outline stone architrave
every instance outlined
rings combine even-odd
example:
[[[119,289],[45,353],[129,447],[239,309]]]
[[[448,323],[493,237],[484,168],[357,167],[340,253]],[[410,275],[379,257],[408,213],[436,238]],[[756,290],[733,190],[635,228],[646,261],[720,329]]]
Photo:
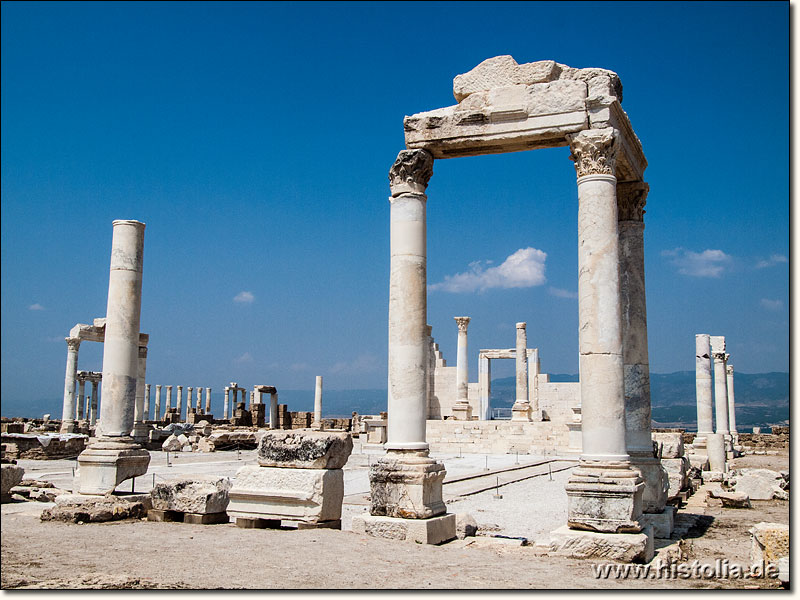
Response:
[[[157,383],[156,388],[155,400],[154,415],[154,420],[159,421],[161,420],[161,399],[162,385]]]
[[[531,408],[529,400],[528,384],[527,343],[526,323],[520,322],[516,324],[516,350],[515,354],[516,376],[516,396],[514,405],[512,407],[512,421],[531,421]]]
[[[145,384],[145,393],[144,402],[143,417],[143,421],[149,421],[150,417],[150,408],[151,388],[151,384]]]
[[[61,425],[60,429],[61,433],[75,433],[76,396],[76,383],[78,359],[79,348],[81,342],[80,338],[68,337],[65,339],[68,348],[66,366],[65,383]]]
[[[370,470],[371,514],[353,518],[353,529],[368,532],[392,530],[398,539],[406,539],[410,521],[437,535],[423,535],[425,543],[437,543],[455,538],[455,514],[445,514],[447,509],[442,499],[442,482],[446,473],[443,464],[429,457],[429,447],[426,441],[426,384],[428,364],[426,326],[427,314],[426,188],[433,171],[433,157],[425,150],[402,150],[389,172],[391,192],[389,327],[388,380],[388,417],[386,455],[374,463]]]
[[[668,476],[659,459],[654,455],[651,426],[651,405],[644,268],[644,208],[649,187],[647,183],[641,182],[617,183],[617,194],[620,262],[620,290],[621,298],[626,431],[626,446],[632,465],[640,471],[645,483],[643,494],[643,512],[648,513],[662,513],[667,505]]]
[[[456,402],[452,409],[454,418],[458,420],[472,420],[472,408],[469,403],[468,396],[468,342],[467,333],[470,317],[454,317],[458,327],[457,355],[456,378]]]
[[[615,163],[619,133],[613,128],[587,130],[568,137],[577,174],[579,207],[578,226],[580,388],[582,420],[582,452],[579,465],[574,471],[566,486],[568,498],[568,524],[569,528],[611,533],[635,533],[641,530],[642,498],[644,483],[638,472],[632,468],[626,444],[625,394],[619,276],[619,236],[616,191]]]
[[[696,334],[696,390],[697,412],[697,435],[693,443],[694,448],[706,448],[706,436],[713,431],[713,404],[712,355],[710,338],[709,334]]]
[[[206,386],[205,391],[205,414],[211,414],[211,388]]]
[[[734,388],[734,369],[732,365],[728,364],[726,366],[727,390],[728,412],[729,420],[728,418],[730,434],[738,440],[738,432],[736,428],[735,403]]]
[[[316,429],[322,429],[322,400],[323,378],[322,376],[316,376],[315,381],[315,389],[314,412],[314,420],[312,426]]]
[[[117,485],[129,478],[145,474],[150,461],[150,454],[129,436],[133,426],[138,372],[144,230],[145,224],[137,221],[118,220],[113,222],[112,246],[103,358],[103,379],[105,391],[103,405],[102,436],[79,455],[79,493],[104,495],[113,492]]]

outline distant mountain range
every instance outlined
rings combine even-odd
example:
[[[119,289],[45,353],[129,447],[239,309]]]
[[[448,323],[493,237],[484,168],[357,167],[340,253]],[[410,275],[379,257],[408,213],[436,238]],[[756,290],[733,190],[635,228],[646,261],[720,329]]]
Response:
[[[734,388],[736,405],[737,427],[749,429],[754,426],[766,426],[789,423],[789,374],[780,372],[757,374],[735,373]],[[690,430],[696,427],[695,375],[692,370],[665,374],[651,373],[652,418],[656,427],[685,427]],[[387,393],[385,389],[365,389],[361,390],[325,390],[323,397],[323,417],[349,417],[354,410],[360,414],[376,414],[387,409]],[[27,399],[3,398],[0,408],[4,417],[39,417],[48,412],[54,418],[60,418],[62,399],[53,399],[34,401]],[[279,402],[288,405],[291,411],[313,411],[314,390],[279,390]],[[515,395],[515,377],[492,380],[492,407],[512,407]],[[222,415],[222,393],[212,393],[212,411],[217,417]],[[550,374],[550,381],[577,381],[579,376],[572,374]]]

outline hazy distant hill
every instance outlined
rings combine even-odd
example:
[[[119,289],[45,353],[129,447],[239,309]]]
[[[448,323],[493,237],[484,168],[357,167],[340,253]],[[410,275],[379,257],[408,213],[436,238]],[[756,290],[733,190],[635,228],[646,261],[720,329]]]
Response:
[[[774,372],[758,374],[735,373],[734,386],[738,427],[767,426],[773,424],[780,424],[789,419],[789,373]],[[696,427],[695,375],[692,370],[666,374],[651,373],[652,417],[658,426],[685,426],[690,429]],[[323,396],[323,416],[351,416],[353,411],[363,414],[376,414],[387,409],[387,391],[379,389],[357,390],[325,390]],[[58,399],[32,401],[28,399],[2,398],[2,416],[40,417],[49,412],[55,418],[60,418],[62,401]],[[288,404],[290,411],[313,411],[314,390],[279,390],[279,403]],[[492,407],[511,407],[515,394],[515,377],[492,380]],[[222,393],[213,393],[212,398],[212,411],[217,416],[222,416]],[[551,381],[578,381],[577,374],[550,374]]]

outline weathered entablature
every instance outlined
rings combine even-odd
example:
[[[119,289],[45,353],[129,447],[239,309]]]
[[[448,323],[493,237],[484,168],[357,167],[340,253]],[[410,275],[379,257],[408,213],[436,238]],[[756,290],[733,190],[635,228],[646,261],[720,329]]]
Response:
[[[615,128],[619,133],[619,147],[616,175],[619,182],[642,180],[647,163],[640,143],[621,104],[622,100],[622,86],[616,72],[597,68],[577,69],[548,60],[519,65],[511,56],[498,56],[484,61],[467,73],[456,76],[454,80],[454,95],[459,104],[405,117],[404,122],[406,148],[411,149],[425,149],[437,159],[565,146],[569,144],[567,135],[590,129]]]

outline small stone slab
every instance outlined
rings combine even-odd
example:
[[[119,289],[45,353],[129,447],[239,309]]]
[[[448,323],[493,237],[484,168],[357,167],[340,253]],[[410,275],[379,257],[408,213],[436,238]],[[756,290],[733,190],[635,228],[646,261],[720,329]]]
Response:
[[[328,528],[333,529],[337,529],[341,530],[341,520],[331,520],[329,521],[321,521],[316,523],[302,522],[297,522],[297,530],[313,529]]]
[[[550,554],[578,558],[613,560],[624,562],[648,563],[654,556],[654,540],[652,528],[646,526],[641,533],[632,534],[602,533],[570,529],[565,525],[551,532],[550,549]]]
[[[252,518],[236,518],[235,523],[236,527],[248,529],[263,529],[270,528],[277,529],[281,527],[281,521],[279,520]]]
[[[352,523],[353,532],[381,538],[401,540],[426,544],[440,544],[456,538],[456,516],[452,513],[425,519],[408,519],[371,515],[360,515],[353,518]]]
[[[749,496],[746,494],[739,492],[727,492],[713,489],[708,491],[707,504],[709,499],[715,499],[719,500],[721,506],[725,508],[752,508]]]
[[[221,512],[219,513],[207,513],[203,514],[189,513],[183,513],[183,522],[187,524],[199,524],[203,525],[210,524],[227,524],[230,520],[226,512]]]

